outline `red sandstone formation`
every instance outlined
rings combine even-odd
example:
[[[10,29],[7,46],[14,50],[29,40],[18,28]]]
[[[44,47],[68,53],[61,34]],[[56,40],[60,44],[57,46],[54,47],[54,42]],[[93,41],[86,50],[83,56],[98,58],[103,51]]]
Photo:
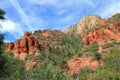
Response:
[[[14,52],[13,52],[15,55],[15,57],[19,57],[20,59],[24,59],[27,54],[39,54],[39,46],[38,39],[37,41],[34,37],[30,36],[31,37],[23,38],[19,40],[15,43]]]
[[[38,55],[40,54],[39,46],[43,47],[46,51],[49,51],[51,47],[51,45],[47,43],[51,42],[49,43],[53,44],[52,43],[56,44],[60,41],[56,38],[56,33],[57,35],[61,34],[61,31],[57,30],[51,31],[52,30],[48,30],[40,31],[42,30],[38,30],[33,33],[35,34],[28,33],[30,32],[25,32],[23,38],[19,39],[14,43],[9,43],[6,48],[6,51],[12,51],[14,54],[14,56],[22,60],[24,60],[27,54],[31,54]],[[42,40],[44,41],[38,42],[38,39],[35,38],[37,34],[38,37],[39,35],[39,39]],[[50,38],[48,37],[49,35],[50,37]],[[53,36],[54,38],[51,37]],[[57,37],[59,37],[58,35]]]
[[[111,29],[101,29],[95,30],[91,32],[87,33],[89,34],[83,37],[83,41],[84,41],[86,45],[89,45],[95,41],[97,41],[100,45],[114,41],[114,40],[119,41],[120,41],[120,31],[117,30],[119,29],[112,28],[114,29],[109,30]],[[119,25],[119,27],[120,27],[120,26]],[[118,28],[118,27],[117,26],[117,28]],[[113,30],[114,30],[114,31],[113,32]]]
[[[32,34],[28,32],[25,32],[24,35],[24,37],[20,39],[19,39],[14,43],[9,43],[6,48],[7,48],[7,51],[12,51],[14,54],[14,56],[22,60],[24,60],[27,54],[33,54],[38,55],[40,53],[39,48],[39,43],[37,39],[36,40],[34,36],[29,36]]]
[[[79,71],[79,69],[87,67],[88,68],[94,71],[101,65],[103,65],[103,62],[101,61],[102,62],[98,61],[94,61],[96,60],[92,61],[92,57],[87,57],[89,58],[85,57],[81,57],[83,58],[76,58],[68,61],[67,64],[69,69],[68,70],[68,74],[71,75],[74,73]]]
[[[27,60],[25,65],[25,69],[28,70],[33,69],[37,64],[37,60]]]

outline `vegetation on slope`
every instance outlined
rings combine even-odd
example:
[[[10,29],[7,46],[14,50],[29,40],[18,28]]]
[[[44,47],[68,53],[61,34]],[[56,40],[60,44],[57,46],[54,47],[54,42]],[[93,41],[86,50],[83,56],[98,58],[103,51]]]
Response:
[[[88,53],[91,55],[94,51],[96,54],[95,56],[97,60],[103,59],[101,57],[101,55],[97,55],[100,53],[96,53],[98,49],[97,47],[97,43],[96,42],[89,46],[84,48],[83,45],[83,43],[80,37],[81,36],[71,35],[69,33],[69,37],[68,35],[63,35],[61,44],[55,45],[57,47],[52,47],[50,51],[44,51],[44,48],[43,51],[42,50],[41,55],[39,56],[28,55],[25,61],[21,61],[13,58],[13,54],[11,53],[4,53],[3,55],[5,58],[5,65],[3,69],[3,73],[1,77],[0,78],[2,80],[34,80],[40,80],[38,79],[45,80],[82,80],[88,80],[86,79],[95,80],[119,80],[120,78],[120,74],[119,70],[120,66],[119,59],[120,55],[120,51],[119,43],[113,43],[113,46],[111,47],[110,54],[103,60],[105,61],[105,65],[102,66],[95,71],[93,71],[87,68],[80,69],[80,71],[79,72],[72,75],[73,76],[68,76],[67,73],[67,67],[66,62],[70,59],[81,56]],[[27,59],[36,59],[38,60],[38,64],[37,65],[34,69],[27,71],[26,71],[24,66]],[[90,50],[87,50],[85,49],[89,47]],[[106,53],[102,53],[100,54],[104,54]],[[103,74],[108,73],[105,75]],[[80,45],[82,46],[79,46]]]

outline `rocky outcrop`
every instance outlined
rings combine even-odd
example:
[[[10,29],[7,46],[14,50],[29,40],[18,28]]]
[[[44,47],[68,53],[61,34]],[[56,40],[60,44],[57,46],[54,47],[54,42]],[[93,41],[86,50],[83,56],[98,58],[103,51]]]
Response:
[[[15,57],[17,57],[21,59],[25,59],[26,55],[29,54],[33,54],[38,55],[39,53],[39,46],[38,39],[37,41],[34,37],[30,36],[32,37],[28,37],[20,39],[15,42],[15,46],[13,52],[15,55]]]
[[[61,41],[58,39],[61,39],[60,34],[61,36],[62,32],[58,30],[42,30],[44,31],[40,30],[38,30],[33,33],[33,34],[29,32],[25,32],[23,37],[22,38],[17,40],[16,42],[7,44],[6,49],[7,53],[8,51],[12,51],[14,53],[14,57],[23,60],[25,59],[26,55],[31,54],[38,55],[40,54],[40,50],[43,49],[46,51],[49,51],[52,45],[59,43]]]
[[[114,25],[112,28],[106,29],[100,29],[94,30],[88,33],[89,34],[83,37],[83,41],[84,41],[86,45],[89,45],[95,41],[96,41],[100,44],[98,45],[104,45],[102,44],[109,43],[115,41],[120,41],[120,25],[118,24]]]
[[[5,50],[10,51],[12,51],[14,54],[14,56],[22,60],[24,60],[27,54],[33,54],[38,55],[40,53],[39,48],[39,43],[37,39],[33,36],[30,34],[32,33],[26,32],[24,33],[24,37],[20,39],[19,39],[14,43],[9,43],[6,48],[8,48]]]
[[[116,41],[120,41],[120,36],[119,38],[120,34],[120,14],[118,13],[114,15],[110,18],[106,19],[101,19],[101,17],[96,15],[94,16],[86,16],[81,19],[77,24],[70,27],[63,32],[67,33],[71,33],[80,34],[83,38],[84,43],[87,45],[89,45],[95,41],[96,41],[101,45],[107,43],[109,43],[115,40]]]
[[[83,58],[78,58],[72,59],[67,62],[68,68],[68,74],[71,75],[74,73],[79,72],[80,69],[83,68],[87,67],[88,68],[94,71],[99,67],[99,66],[105,64],[101,61],[95,61],[97,60],[92,61],[92,57],[87,57],[89,58],[85,57],[81,57]]]

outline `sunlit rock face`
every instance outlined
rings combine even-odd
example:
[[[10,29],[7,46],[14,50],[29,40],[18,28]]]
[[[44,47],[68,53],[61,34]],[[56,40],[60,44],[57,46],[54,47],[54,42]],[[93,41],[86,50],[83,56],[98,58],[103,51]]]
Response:
[[[19,39],[14,43],[9,43],[6,48],[7,51],[12,51],[14,54],[14,56],[22,60],[24,60],[27,54],[35,54],[36,55],[40,53],[39,50],[39,43],[37,39],[36,40],[34,36],[31,36],[32,34],[28,32],[25,32],[23,38]]]
[[[75,33],[82,34],[86,32],[86,31],[90,31],[91,30],[99,27],[101,21],[101,17],[97,15],[93,16],[85,16],[75,25],[73,25],[64,31],[66,33],[73,33],[71,32]]]

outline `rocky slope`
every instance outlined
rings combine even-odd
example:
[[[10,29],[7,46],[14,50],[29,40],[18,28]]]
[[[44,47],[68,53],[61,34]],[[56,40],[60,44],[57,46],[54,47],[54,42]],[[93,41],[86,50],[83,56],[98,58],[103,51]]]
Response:
[[[16,42],[7,44],[6,51],[10,51],[14,53],[14,56],[22,60],[24,60],[27,54],[28,55],[32,54],[36,55],[40,55],[41,53],[41,51],[45,51],[50,52],[50,56],[47,55],[47,61],[49,57],[51,60],[52,61],[56,63],[54,64],[60,63],[58,64],[63,63],[67,64],[67,73],[70,75],[79,71],[79,69],[84,68],[82,67],[87,67],[93,71],[94,71],[100,66],[104,64],[104,63],[102,60],[93,60],[93,55],[97,55],[95,54],[98,53],[97,56],[99,58],[98,56],[101,55],[102,57],[103,58],[110,54],[109,49],[102,49],[101,47],[106,44],[109,43],[111,43],[115,41],[118,42],[120,42],[120,14],[115,14],[110,18],[106,19],[102,19],[101,17],[96,15],[94,16],[86,16],[81,19],[77,24],[73,25],[67,29],[63,32],[62,32],[58,30],[38,30],[33,33],[25,32],[23,37],[22,38],[17,40]],[[37,64],[37,60],[34,60],[34,59],[30,61],[28,60],[25,66],[26,66],[26,70],[28,70],[32,68]],[[86,47],[91,46],[90,45],[95,42],[99,43],[98,44],[98,50],[94,51],[96,52],[90,52],[93,50],[91,49],[86,52],[85,51]],[[74,39],[74,37],[70,35],[80,36],[82,38],[81,42],[83,39],[84,44],[82,48],[79,47],[77,47],[83,45],[79,41],[79,38],[77,38],[78,40]],[[59,61],[56,60],[60,58],[55,56],[58,55],[65,58],[63,58],[63,62]],[[108,54],[102,54],[102,50],[103,51]],[[68,35],[68,37],[67,38],[63,35]],[[68,42],[68,43],[66,42],[67,40]],[[81,56],[78,55],[80,54]],[[70,34],[68,34],[69,32]],[[81,45],[79,45],[80,43]],[[90,48],[92,47],[88,47]],[[86,55],[87,53],[87,57]],[[52,58],[51,56],[52,54]],[[67,56],[65,57],[63,56]],[[60,64],[59,66],[61,66]],[[95,47],[96,49],[96,46]],[[69,59],[71,60],[68,60]],[[54,61],[55,60],[57,61]]]

